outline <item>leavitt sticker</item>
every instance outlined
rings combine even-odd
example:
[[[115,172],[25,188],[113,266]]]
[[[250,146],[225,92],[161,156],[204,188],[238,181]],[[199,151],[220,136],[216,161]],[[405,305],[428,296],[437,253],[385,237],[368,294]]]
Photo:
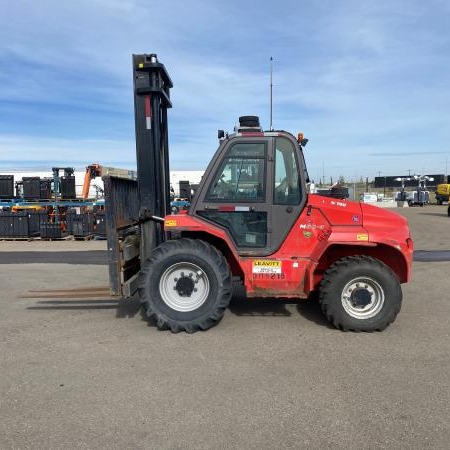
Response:
[[[368,235],[366,234],[357,234],[357,241],[368,241],[369,239]]]
[[[282,262],[274,260],[254,260],[252,263],[252,273],[257,273],[278,274],[282,274]]]
[[[177,222],[176,220],[172,220],[170,219],[165,221],[165,226],[168,227],[175,227],[177,226]]]

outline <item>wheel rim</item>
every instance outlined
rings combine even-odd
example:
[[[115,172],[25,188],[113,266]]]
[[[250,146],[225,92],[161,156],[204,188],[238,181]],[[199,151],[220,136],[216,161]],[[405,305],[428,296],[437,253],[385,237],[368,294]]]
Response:
[[[380,284],[373,279],[368,277],[358,277],[348,282],[342,291],[341,300],[345,311],[351,316],[357,319],[368,319],[377,315],[382,308],[385,300],[384,292]]]
[[[209,280],[205,272],[198,266],[192,263],[186,262],[181,262],[173,265],[166,269],[160,280],[159,287],[161,296],[165,304],[174,310],[181,312],[187,312],[195,310],[201,306],[206,300],[209,294],[210,288]]]

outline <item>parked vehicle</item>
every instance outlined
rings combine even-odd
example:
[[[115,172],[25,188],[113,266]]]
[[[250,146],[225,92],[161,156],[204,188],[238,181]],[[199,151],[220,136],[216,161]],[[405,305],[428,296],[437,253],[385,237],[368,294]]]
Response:
[[[362,201],[365,203],[376,203],[378,200],[378,195],[375,193],[364,193],[362,197]]]
[[[429,192],[427,191],[422,190],[419,190],[415,191],[405,191],[406,195],[406,200],[409,206],[419,206],[423,207],[425,204],[429,204]]]
[[[342,330],[365,331],[382,330],[395,320],[402,303],[401,283],[410,281],[413,250],[413,243],[406,219],[396,213],[363,203],[308,194],[309,179],[303,153],[307,141],[300,132],[297,137],[286,131],[262,130],[257,116],[241,116],[233,134],[218,130],[219,146],[205,173],[188,210],[179,214],[170,214],[170,201],[167,108],[171,108],[170,97],[171,80],[164,66],[158,62],[156,55],[133,55],[133,67],[137,164],[137,180],[105,177],[110,288],[114,294],[128,296],[138,290],[146,314],[155,319],[158,328],[189,333],[210,328],[220,321],[231,299],[234,280],[242,282],[248,298],[305,298],[315,293],[326,317],[334,326]],[[118,233],[131,230],[122,242]]]
[[[436,188],[435,195],[436,201],[438,205],[442,205],[443,202],[447,202],[449,201],[450,193],[450,184],[438,184]]]

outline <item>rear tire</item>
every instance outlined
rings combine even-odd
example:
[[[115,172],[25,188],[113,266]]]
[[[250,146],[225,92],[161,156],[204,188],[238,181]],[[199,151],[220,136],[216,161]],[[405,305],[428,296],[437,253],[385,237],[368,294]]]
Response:
[[[230,270],[227,262],[223,255],[214,247],[203,241],[183,238],[177,240],[167,241],[155,248],[141,270],[139,282],[139,292],[143,305],[148,317],[154,316],[159,329],[169,329],[173,332],[185,331],[189,333],[208,329],[220,321],[230,301],[232,293],[232,280]]]
[[[388,266],[376,259],[365,256],[352,256],[343,258],[334,263],[325,273],[320,286],[320,295],[319,300],[322,310],[328,319],[335,327],[345,331],[381,331],[394,321],[401,308],[402,298],[402,292],[399,282]]]

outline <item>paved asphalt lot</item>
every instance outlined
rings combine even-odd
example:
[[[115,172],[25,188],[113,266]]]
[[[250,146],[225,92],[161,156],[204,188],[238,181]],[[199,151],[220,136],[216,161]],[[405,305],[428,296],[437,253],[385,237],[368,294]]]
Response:
[[[415,261],[413,269],[413,282],[404,286],[404,304],[397,321],[382,333],[363,334],[343,333],[328,326],[315,303],[246,302],[236,297],[220,325],[206,332],[190,335],[156,331],[155,325],[142,319],[137,298],[121,303],[106,297],[107,267],[100,264],[0,264],[0,363],[0,448],[53,449],[59,448],[208,449],[232,448],[247,449],[309,448],[392,449],[448,449],[450,440],[450,261],[429,262]],[[417,250],[450,250],[450,222],[444,205],[398,210],[409,218]],[[105,248],[106,242],[0,242],[0,252],[27,251],[97,251]]]

